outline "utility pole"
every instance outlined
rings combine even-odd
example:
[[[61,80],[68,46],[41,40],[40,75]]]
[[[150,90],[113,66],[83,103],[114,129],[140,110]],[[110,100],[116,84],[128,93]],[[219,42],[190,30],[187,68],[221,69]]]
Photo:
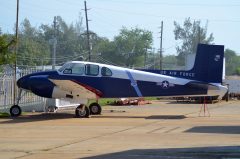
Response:
[[[17,4],[16,17],[16,24],[15,28],[16,26],[15,30],[16,28],[15,33],[15,38],[16,42],[14,54],[15,55],[14,68],[14,78],[13,83],[14,81],[13,85],[14,84],[13,101],[14,105],[16,104],[16,84],[17,78],[16,80],[17,76],[17,62],[18,46],[18,23],[19,19],[18,21],[19,17],[19,0],[17,0]]]
[[[57,38],[56,39],[57,25],[56,16],[54,16],[54,22],[53,20],[54,30],[53,44],[53,48],[52,61],[52,70],[55,70],[56,62],[56,52]]]
[[[145,51],[144,58],[144,68],[146,69],[147,56],[147,46]]]
[[[202,42],[201,41],[201,29],[199,25],[198,30],[198,43]]]
[[[160,66],[160,70],[162,70],[162,56],[163,58],[162,54],[163,50],[162,51],[162,46],[163,32],[163,21],[161,21],[161,25],[160,38],[160,51],[159,49],[160,54],[160,58],[159,62]]]
[[[90,43],[90,39],[89,28],[88,23],[89,19],[88,21],[87,9],[88,11],[86,1],[84,1],[85,9],[85,16],[86,20],[87,34],[87,40],[88,54],[88,61],[91,61],[91,52]]]
[[[152,52],[153,64],[153,68],[155,71],[155,48],[152,48]]]

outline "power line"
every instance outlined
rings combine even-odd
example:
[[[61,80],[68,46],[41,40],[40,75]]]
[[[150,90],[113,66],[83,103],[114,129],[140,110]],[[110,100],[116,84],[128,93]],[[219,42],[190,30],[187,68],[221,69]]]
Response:
[[[146,5],[156,5],[173,6],[186,7],[186,6],[203,7],[203,6],[206,7],[240,7],[240,4],[238,3],[233,3],[231,4],[227,3],[223,4],[225,3],[220,4],[218,3],[219,4],[213,3],[215,4],[211,3],[177,3],[163,2],[159,2],[153,1],[155,2],[147,1],[133,1],[127,0],[128,5],[129,3],[138,4],[138,3]],[[125,2],[121,0],[122,1],[113,0],[115,1],[111,0],[108,0],[108,2],[110,1],[112,3],[125,3]]]
[[[46,58],[40,57],[33,57],[25,56],[25,57],[18,55],[17,57],[21,59],[26,59],[27,60],[32,59],[37,60],[41,59],[46,60],[51,60],[54,58],[48,58],[44,57]],[[86,54],[84,53],[81,54],[73,56],[66,56],[55,58],[57,60],[71,59],[75,59],[80,57]]]
[[[154,14],[147,14],[138,12],[134,12],[123,10],[117,10],[113,9],[105,8],[94,7],[94,9],[102,10],[110,12],[114,12],[123,14],[132,15],[138,15],[143,16],[154,17],[158,18],[171,19],[175,20],[176,19],[181,19],[183,20],[187,18],[185,17],[175,17],[171,16],[171,17],[166,16],[162,16]],[[219,22],[235,22],[239,23],[240,21],[240,20],[223,19],[214,19],[198,18],[192,18],[190,19],[197,20],[205,20]]]

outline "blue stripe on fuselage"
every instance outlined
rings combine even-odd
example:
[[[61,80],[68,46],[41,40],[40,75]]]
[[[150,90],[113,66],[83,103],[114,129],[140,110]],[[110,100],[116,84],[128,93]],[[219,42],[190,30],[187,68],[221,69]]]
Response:
[[[138,89],[137,81],[135,81],[131,73],[129,72],[131,71],[126,70],[126,72],[131,82],[131,85],[135,90],[138,96],[138,97],[142,97],[142,94],[139,88]]]

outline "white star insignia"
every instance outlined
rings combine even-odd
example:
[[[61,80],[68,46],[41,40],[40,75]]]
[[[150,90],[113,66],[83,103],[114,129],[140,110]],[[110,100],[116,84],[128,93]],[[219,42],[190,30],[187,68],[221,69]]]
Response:
[[[169,86],[169,82],[167,81],[163,81],[162,84],[163,89],[164,88],[168,88]]]

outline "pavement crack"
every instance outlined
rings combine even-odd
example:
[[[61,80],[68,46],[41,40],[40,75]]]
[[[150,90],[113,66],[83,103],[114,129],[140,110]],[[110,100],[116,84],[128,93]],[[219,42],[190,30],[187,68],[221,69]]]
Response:
[[[165,133],[169,133],[182,127],[176,127],[174,128],[173,128],[164,132]]]
[[[166,127],[161,127],[156,129],[155,129],[151,131],[147,132],[147,134],[153,133],[160,130],[164,129]]]

